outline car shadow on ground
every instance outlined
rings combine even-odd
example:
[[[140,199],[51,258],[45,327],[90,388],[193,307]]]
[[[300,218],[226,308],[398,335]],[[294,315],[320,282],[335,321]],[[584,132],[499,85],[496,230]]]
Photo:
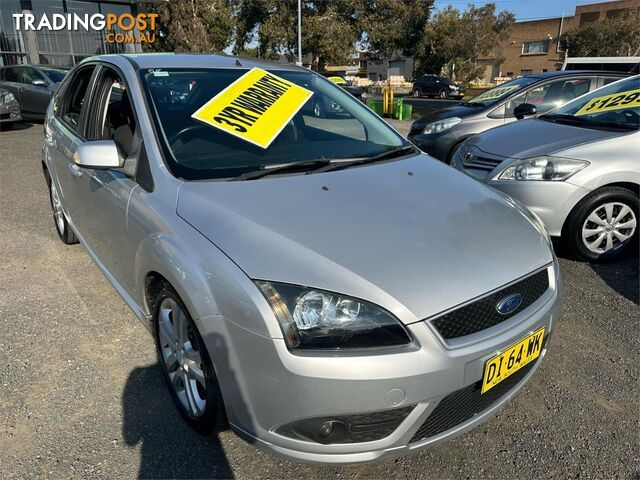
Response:
[[[132,448],[140,443],[140,463],[138,478],[148,479],[171,478],[192,479],[199,478],[231,479],[233,475],[220,441],[217,432],[207,435],[199,434],[189,427],[180,416],[164,383],[162,368],[158,363],[151,366],[136,368],[130,373],[124,389],[122,401],[123,415],[122,435],[126,444]]]
[[[16,122],[11,125],[1,124],[0,125],[0,132],[14,131],[25,130],[30,128],[34,126],[34,123],[28,122]],[[37,123],[39,122],[34,122]]]
[[[207,436],[196,432],[183,420],[173,402],[165,382],[161,365],[157,363],[149,366],[136,368],[129,374],[122,396],[123,420],[122,433],[125,443],[131,447],[141,444],[139,478],[222,479],[232,479],[234,476],[218,435],[229,425],[224,425]],[[226,406],[226,412],[233,412],[235,418],[243,419],[243,428],[250,432],[254,430],[252,418],[245,402],[231,360],[230,349],[224,336],[217,333],[210,333],[205,339],[215,366],[217,376],[224,375],[225,393],[230,402]],[[244,438],[250,444],[253,438]]]
[[[631,253],[623,256],[619,260],[607,263],[591,263],[590,266],[593,270],[606,284],[620,295],[638,305],[640,305],[640,256],[636,253]]]

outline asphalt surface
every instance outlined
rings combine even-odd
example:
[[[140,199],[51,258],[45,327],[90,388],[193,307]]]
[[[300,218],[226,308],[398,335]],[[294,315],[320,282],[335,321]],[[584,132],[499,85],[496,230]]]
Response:
[[[610,265],[593,265],[560,259],[567,290],[561,319],[542,367],[522,391],[498,416],[471,432],[434,449],[398,459],[371,465],[324,468],[283,462],[258,451],[228,431],[206,436],[197,435],[181,421],[163,384],[151,337],[78,245],[65,247],[56,237],[40,163],[42,124],[19,130],[0,133],[0,410],[0,475],[4,478],[288,478],[406,479],[411,478],[640,478],[639,433],[640,323],[638,258],[635,254]]]

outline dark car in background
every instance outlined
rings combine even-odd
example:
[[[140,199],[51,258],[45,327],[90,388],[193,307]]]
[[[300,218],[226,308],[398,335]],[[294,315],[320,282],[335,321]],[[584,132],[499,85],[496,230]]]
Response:
[[[470,136],[524,117],[543,114],[595,89],[630,75],[626,73],[594,71],[555,71],[540,73],[518,78],[502,84],[486,91],[466,102],[430,113],[412,123],[408,138],[424,152],[449,164],[455,147]]]
[[[66,74],[68,70],[63,68],[47,66],[25,65],[15,65],[0,68],[0,88],[10,92],[18,103],[20,112],[22,118],[34,119],[39,120],[44,119],[45,113],[51,97]]]
[[[457,84],[447,77],[425,74],[418,77],[414,82],[412,88],[412,93],[414,97],[438,97],[443,99],[452,98],[462,99],[465,94],[465,88],[462,84]]]

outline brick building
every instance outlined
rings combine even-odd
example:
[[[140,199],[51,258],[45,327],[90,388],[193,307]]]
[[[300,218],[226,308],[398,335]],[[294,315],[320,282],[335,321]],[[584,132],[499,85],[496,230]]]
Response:
[[[640,0],[619,0],[576,6],[574,16],[569,16],[517,22],[510,36],[500,47],[500,55],[506,58],[499,68],[491,65],[489,59],[485,59],[487,66],[484,81],[491,82],[495,76],[508,77],[515,77],[532,73],[557,70],[561,68],[564,60],[564,54],[561,50],[558,43],[559,38],[562,33],[590,22],[600,21],[618,15],[626,10],[640,10]]]

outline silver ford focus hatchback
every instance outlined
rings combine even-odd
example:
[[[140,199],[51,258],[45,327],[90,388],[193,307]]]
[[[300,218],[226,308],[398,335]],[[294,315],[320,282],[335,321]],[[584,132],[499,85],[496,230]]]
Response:
[[[70,73],[53,99],[46,116],[43,164],[58,234],[65,243],[81,242],[102,272],[153,335],[168,388],[182,416],[198,431],[207,431],[220,421],[257,447],[290,460],[323,463],[354,463],[394,457],[442,442],[483,422],[513,397],[539,366],[558,319],[562,286],[558,265],[541,221],[518,202],[422,154],[356,99],[319,75],[294,66],[231,57],[184,55],[101,56],[85,60]],[[318,116],[315,102],[333,106]]]

